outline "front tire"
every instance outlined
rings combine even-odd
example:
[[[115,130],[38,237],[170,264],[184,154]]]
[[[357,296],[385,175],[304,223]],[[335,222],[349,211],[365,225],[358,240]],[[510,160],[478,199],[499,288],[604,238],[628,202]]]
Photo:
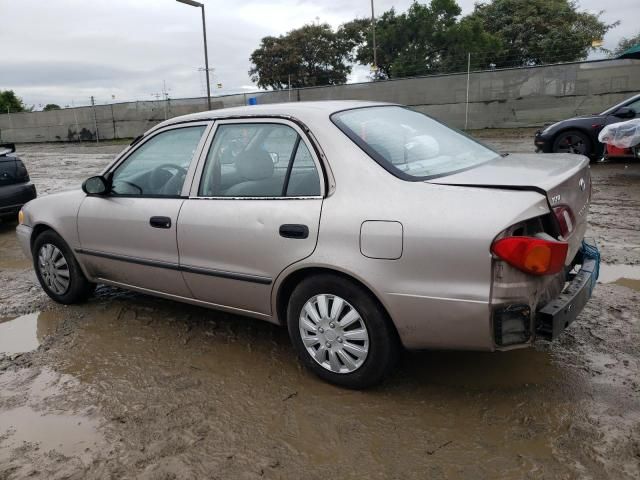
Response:
[[[586,134],[577,130],[568,130],[557,135],[554,141],[552,149],[553,153],[568,153],[584,155],[590,157],[593,152],[592,142]]]
[[[399,344],[395,330],[383,309],[367,290],[353,282],[336,275],[323,274],[305,279],[295,289],[290,297],[287,312],[287,321],[290,337],[302,364],[321,378],[331,383],[348,388],[359,389],[370,387],[380,382],[394,368],[399,352]]]
[[[55,301],[62,304],[70,304],[79,303],[87,299],[95,289],[95,285],[87,280],[71,250],[61,237],[50,229],[42,233],[35,239],[32,250],[34,267],[39,283],[47,295]]]

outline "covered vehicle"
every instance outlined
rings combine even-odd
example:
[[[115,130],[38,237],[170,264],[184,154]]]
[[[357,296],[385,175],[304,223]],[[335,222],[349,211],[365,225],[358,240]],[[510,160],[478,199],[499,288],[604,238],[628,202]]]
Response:
[[[599,141],[606,145],[605,158],[622,158],[631,157],[640,158],[640,118],[609,125],[604,127],[598,136]]]
[[[26,168],[23,162],[14,154],[15,150],[15,144],[0,144],[0,219],[7,220],[17,220],[18,213],[22,206],[29,201],[36,198],[36,191],[35,187],[31,182]]]
[[[81,302],[98,282],[198,305],[239,313],[285,326],[303,364],[327,381],[356,389],[376,384],[392,369],[400,349],[458,349],[496,351],[530,346],[536,338],[554,339],[575,319],[590,296],[597,277],[598,250],[584,242],[591,188],[588,158],[574,155],[502,155],[421,113],[399,105],[347,101],[265,105],[218,110],[173,118],[153,128],[127,149],[99,175],[86,180],[82,190],[56,194],[26,204],[17,232],[25,253],[33,258],[36,274],[48,296],[61,303]]]
[[[545,153],[573,153],[587,156],[594,160],[602,157],[604,150],[603,144],[598,141],[598,135],[604,126],[640,117],[640,93],[623,101],[598,114],[575,117],[551,124],[536,132],[534,139],[534,143],[537,151]]]

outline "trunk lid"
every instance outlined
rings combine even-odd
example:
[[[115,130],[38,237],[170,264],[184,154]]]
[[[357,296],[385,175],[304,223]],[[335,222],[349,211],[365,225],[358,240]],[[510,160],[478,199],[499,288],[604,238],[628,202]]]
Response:
[[[569,251],[567,257],[567,262],[571,261],[580,248],[587,226],[587,216],[591,191],[591,183],[589,161],[586,157],[572,154],[511,154],[485,163],[465,171],[429,180],[428,182],[446,185],[467,186],[487,188],[537,191],[546,196],[551,209],[561,206],[569,207],[572,214],[573,231],[565,240],[569,242]]]

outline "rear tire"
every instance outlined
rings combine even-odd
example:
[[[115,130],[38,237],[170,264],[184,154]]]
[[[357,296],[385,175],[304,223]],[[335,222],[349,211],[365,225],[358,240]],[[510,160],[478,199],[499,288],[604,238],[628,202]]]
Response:
[[[46,294],[56,302],[63,304],[70,304],[79,303],[87,299],[95,289],[95,285],[87,280],[82,271],[70,248],[59,235],[51,230],[46,230],[35,239],[32,250],[34,269],[39,282]]]
[[[344,387],[355,389],[367,388],[380,383],[396,364],[400,348],[396,331],[383,309],[366,289],[338,275],[322,274],[305,279],[294,289],[289,300],[287,312],[287,321],[290,337],[302,364],[325,381]]]
[[[570,153],[584,155],[590,157],[593,153],[593,147],[592,142],[586,134],[577,130],[570,130],[559,133],[555,138],[552,149],[553,153]]]

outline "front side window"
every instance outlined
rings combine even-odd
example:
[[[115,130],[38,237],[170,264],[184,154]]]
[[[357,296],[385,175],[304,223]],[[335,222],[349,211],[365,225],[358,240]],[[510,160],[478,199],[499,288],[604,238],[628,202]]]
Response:
[[[320,195],[319,176],[314,162],[304,142],[295,130],[286,125],[270,123],[224,124],[218,127],[207,157],[199,189],[199,196],[226,197],[268,197]]]
[[[457,131],[452,129],[421,113],[399,106],[362,107],[336,113],[330,116],[335,125],[385,169],[397,176],[409,180],[423,180],[454,173],[499,157],[498,153]]]
[[[196,152],[197,147],[207,126],[194,126],[174,129],[157,134],[142,145],[129,156],[114,172],[112,180],[112,195],[167,196],[180,196],[188,168]]]

